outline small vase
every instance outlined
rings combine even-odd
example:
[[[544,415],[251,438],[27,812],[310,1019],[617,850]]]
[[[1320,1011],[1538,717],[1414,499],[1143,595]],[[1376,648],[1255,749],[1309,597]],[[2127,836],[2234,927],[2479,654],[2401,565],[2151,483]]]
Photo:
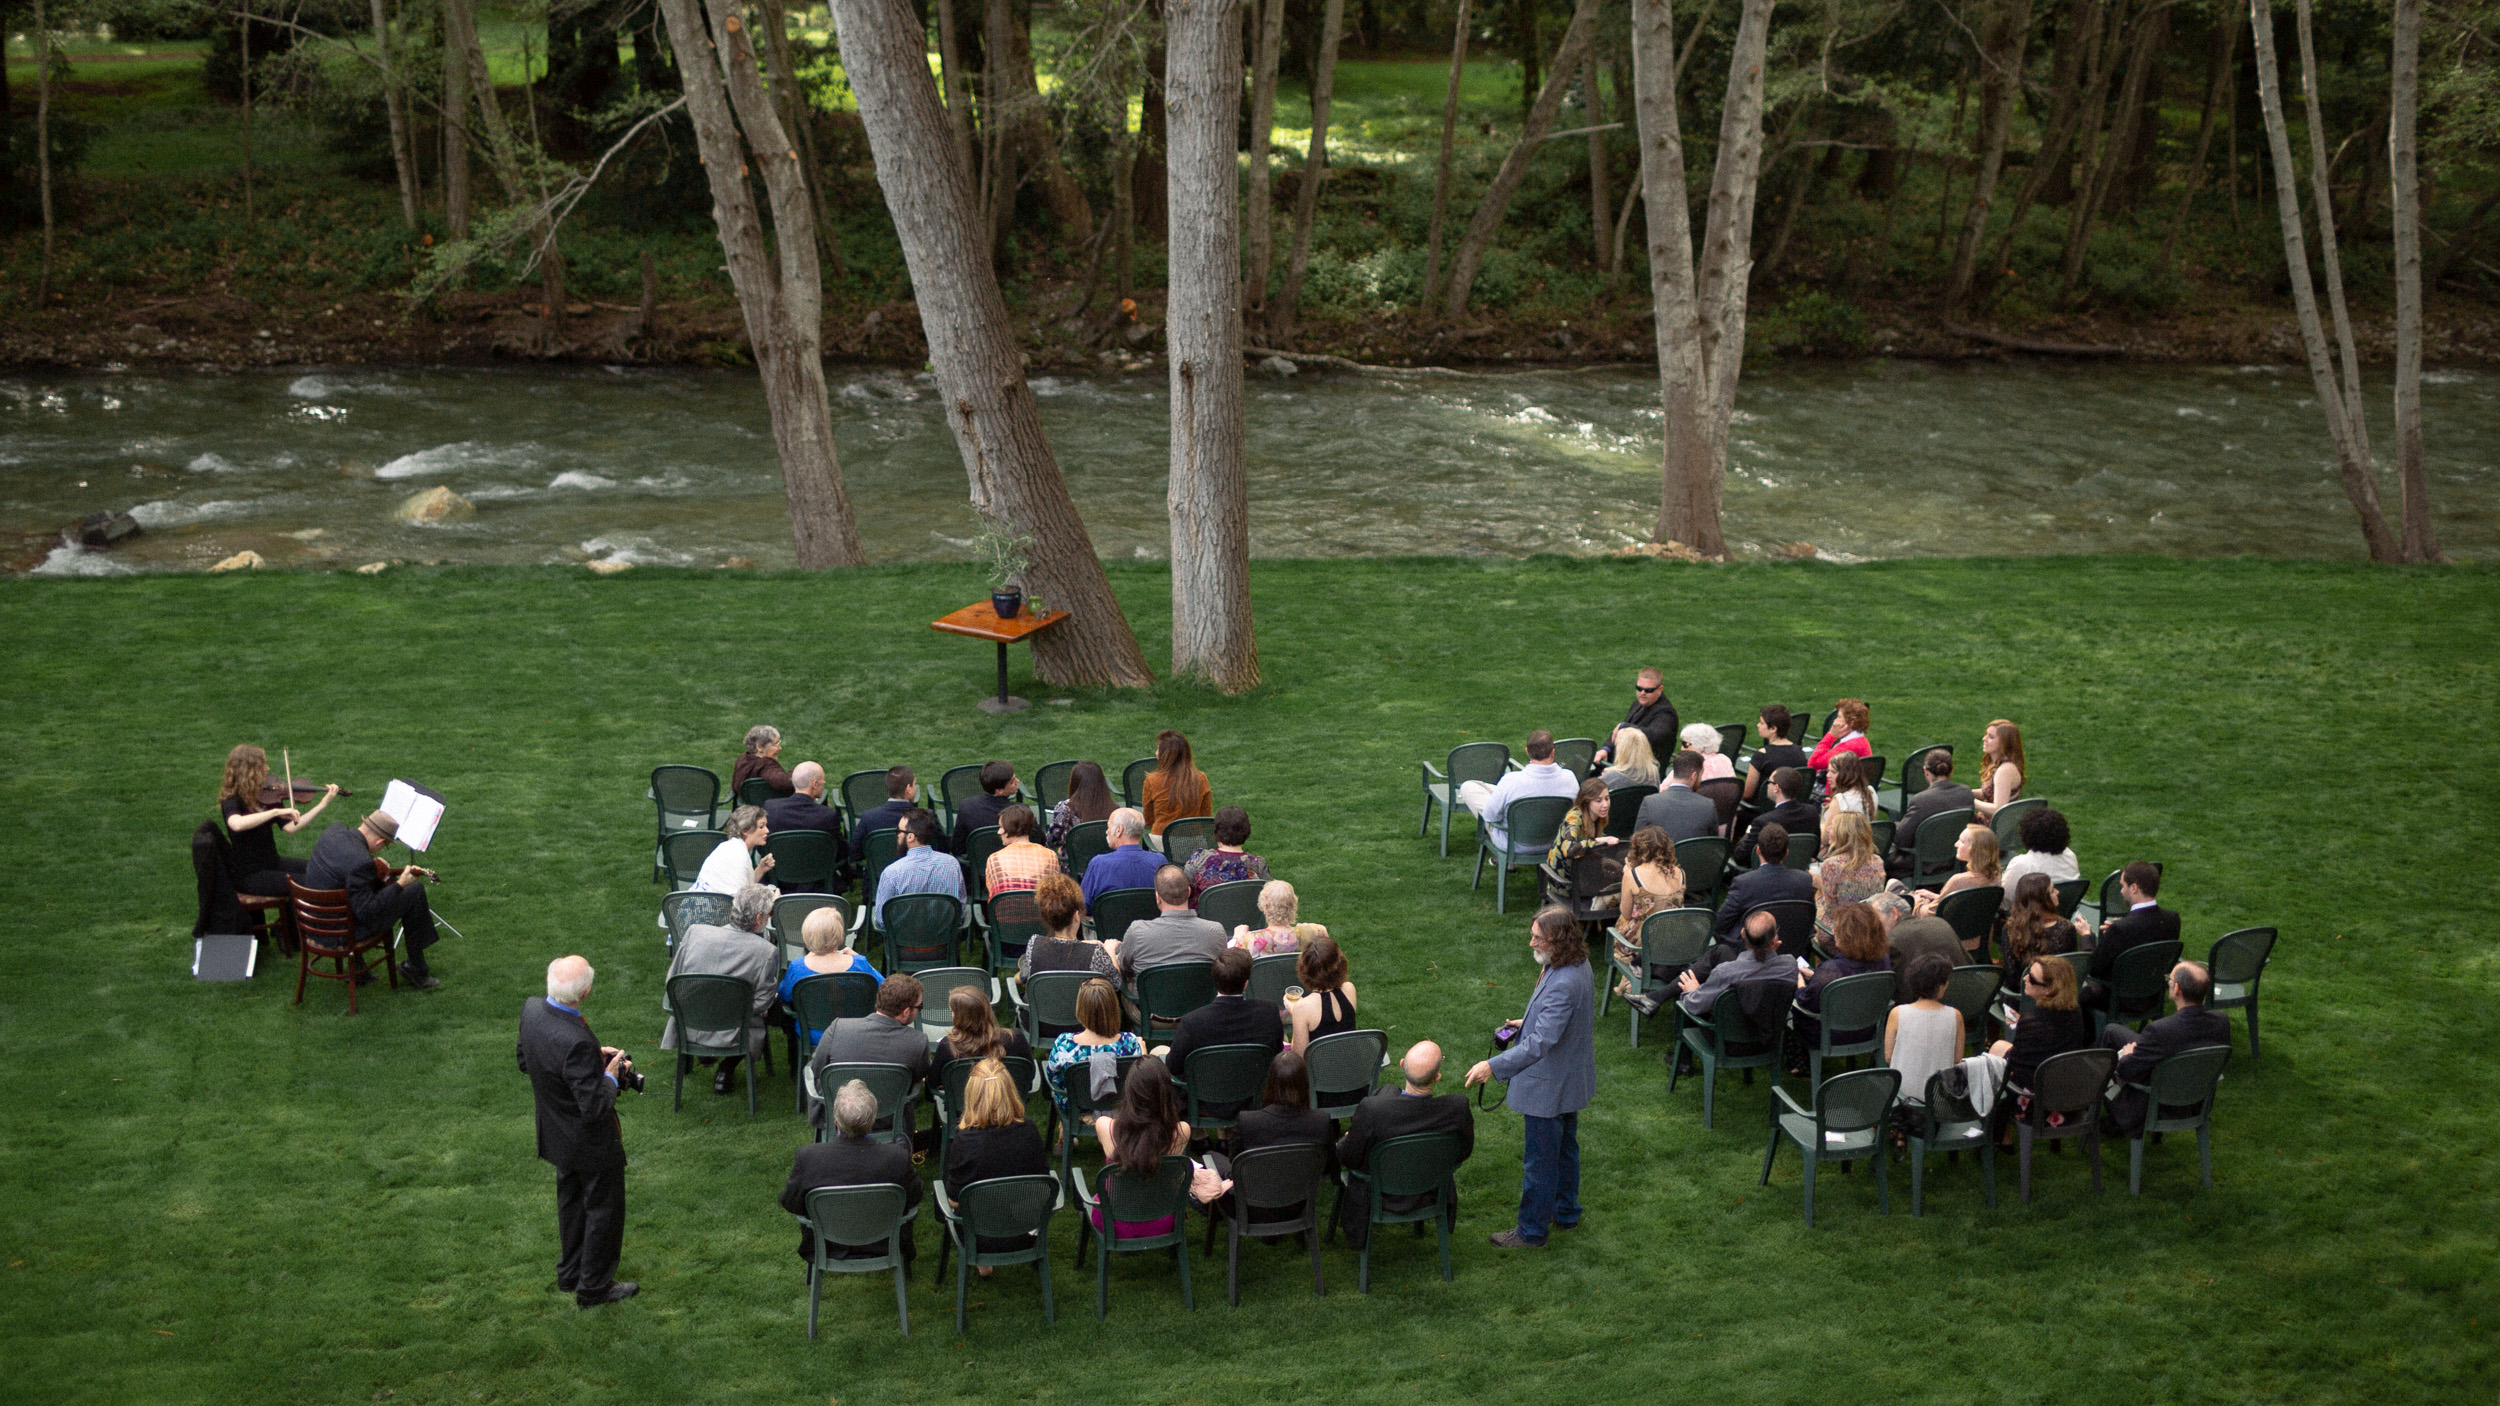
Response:
[[[994,612],[999,619],[1008,620],[1016,618],[1022,609],[1024,597],[1020,589],[994,590],[991,597]]]

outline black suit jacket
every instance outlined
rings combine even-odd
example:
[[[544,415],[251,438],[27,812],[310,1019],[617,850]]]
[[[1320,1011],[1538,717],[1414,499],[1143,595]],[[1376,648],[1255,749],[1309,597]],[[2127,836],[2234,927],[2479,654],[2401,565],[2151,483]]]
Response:
[[[1359,1171],[1367,1169],[1370,1150],[1381,1141],[1412,1134],[1453,1131],[1459,1135],[1462,1161],[1473,1154],[1473,1110],[1463,1093],[1412,1097],[1399,1088],[1372,1095],[1357,1105],[1348,1131],[1336,1146],[1337,1159],[1342,1166]]]
[[[2226,1014],[2199,1006],[2187,1006],[2166,1017],[2149,1023],[2133,1037],[2134,1052],[2117,1062],[2114,1075],[2122,1081],[2139,1082],[2149,1077],[2154,1064],[2192,1047],[2229,1044],[2229,1023]]]
[[[398,916],[395,887],[379,877],[374,857],[358,827],[333,823],[325,828],[308,858],[303,884],[308,888],[328,890],[345,889],[360,937],[385,930]]]
[[[1737,876],[1729,885],[1727,896],[1714,920],[1713,933],[1723,938],[1737,931],[1741,917],[1753,908],[1769,902],[1798,899],[1812,901],[1815,897],[1814,879],[1806,871],[1788,869],[1784,864],[1765,864]]]
[[[904,1188],[907,1208],[919,1205],[923,1192],[921,1182],[913,1167],[908,1146],[862,1138],[838,1137],[826,1142],[799,1146],[791,1173],[780,1198],[780,1204],[794,1215],[805,1217],[807,1192],[820,1188],[894,1183]],[[884,1253],[882,1244],[842,1247],[868,1255]],[[801,1255],[808,1255],[812,1242],[812,1229],[802,1228]],[[902,1237],[909,1244],[911,1228],[906,1224]]]
[[[1933,783],[1910,799],[1895,828],[1895,849],[1910,851],[1921,823],[1930,817],[1950,811],[1972,809],[1975,797],[1972,789],[1957,782],[1948,780]]]
[[[1780,803],[1757,818],[1735,850],[1735,858],[1740,865],[1751,865],[1756,862],[1757,842],[1762,826],[1769,823],[1779,823],[1792,837],[1818,834],[1819,808],[1807,801],[1792,800]]]
[[[516,1054],[518,1068],[530,1078],[536,1106],[537,1155],[563,1171],[594,1172],[622,1168],[626,1162],[615,1105],[618,1088],[608,1078],[598,1042],[581,1016],[556,1008],[540,997],[531,997],[522,1005]]]
[[[1281,1048],[1285,1033],[1278,1006],[1252,1002],[1246,996],[1218,996],[1210,1003],[1180,1017],[1165,1060],[1174,1075],[1185,1075],[1187,1057],[1192,1050],[1220,1045],[1243,1044],[1261,1045],[1273,1053]],[[1244,1109],[1245,1104],[1201,1102],[1202,1111],[1220,1117],[1233,1117]]]
[[[1277,1106],[1243,1109],[1225,1141],[1226,1155],[1237,1158],[1244,1152],[1266,1147],[1318,1144],[1329,1152],[1328,1168],[1333,1175],[1336,1149],[1329,1143],[1334,1120],[1316,1108],[1293,1109]]]
[[[1616,728],[1634,727],[1646,734],[1662,769],[1680,747],[1680,723],[1676,709],[1663,692],[1655,702],[1646,704],[1636,702]],[[1606,736],[1599,739],[1600,746],[1611,749],[1612,729]]]
[[[1049,1156],[1038,1129],[1029,1120],[1023,1119],[993,1128],[959,1128],[949,1137],[943,1176],[951,1195],[960,1198],[965,1187],[979,1181],[1011,1176],[1045,1174],[1051,1170]]]
[[[968,852],[971,833],[978,829],[996,825],[999,817],[1007,808],[1022,803],[1013,795],[995,795],[984,792],[968,799],[958,811],[953,833],[954,845],[952,852],[960,854]]]
[[[769,828],[773,831],[808,829],[821,831],[834,837],[837,860],[845,855],[847,847],[837,812],[811,796],[801,793],[770,800],[764,807]]]
[[[2176,912],[2155,906],[2125,914],[2108,922],[2099,935],[2093,953],[2091,971],[2093,977],[2105,982],[2112,978],[2118,957],[2129,948],[2146,943],[2180,940],[2181,920]]]

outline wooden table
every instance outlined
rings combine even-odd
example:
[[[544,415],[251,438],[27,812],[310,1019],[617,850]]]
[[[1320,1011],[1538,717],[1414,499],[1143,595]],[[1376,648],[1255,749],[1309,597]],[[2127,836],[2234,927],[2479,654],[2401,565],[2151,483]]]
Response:
[[[979,707],[990,713],[1012,713],[1029,707],[1028,700],[1008,694],[1008,645],[1034,636],[1068,618],[1069,611],[1057,610],[1036,615],[1028,610],[1003,621],[986,600],[951,613],[931,623],[932,630],[992,641],[997,645],[997,697],[980,699]]]

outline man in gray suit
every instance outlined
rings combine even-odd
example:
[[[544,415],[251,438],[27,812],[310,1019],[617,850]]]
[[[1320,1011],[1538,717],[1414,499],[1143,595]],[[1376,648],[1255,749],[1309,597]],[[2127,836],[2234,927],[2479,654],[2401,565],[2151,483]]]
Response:
[[[931,1062],[929,1041],[918,1026],[924,987],[915,977],[900,974],[887,977],[880,985],[872,1013],[863,1017],[837,1020],[825,1031],[809,1063],[815,1074],[819,1098],[809,1111],[810,1124],[820,1129],[826,1126],[826,1101],[833,1091],[826,1086],[825,1066],[836,1063],[873,1063],[902,1065],[916,1078],[926,1077]]]
[[[1718,820],[1716,803],[1691,789],[1703,767],[1699,753],[1685,750],[1673,754],[1668,786],[1641,802],[1635,828],[1655,826],[1664,830],[1673,842],[1716,834]]]
[[[752,1015],[745,1052],[721,1057],[712,1083],[716,1094],[728,1094],[741,1057],[760,1054],[770,1034],[770,1018],[777,998],[778,946],[761,935],[781,893],[771,885],[748,884],[733,898],[728,924],[691,924],[679,941],[667,974],[669,978],[690,975],[720,975],[748,981],[752,988]],[[734,1039],[733,1029],[683,1031],[673,1014],[665,1025],[660,1047],[677,1052],[682,1044],[717,1049]]]
[[[1524,1118],[1523,1184],[1517,1228],[1492,1234],[1490,1243],[1503,1248],[1542,1248],[1550,1227],[1571,1228],[1580,1223],[1577,1115],[1593,1098],[1596,1071],[1594,1051],[1595,990],[1582,929],[1567,908],[1544,908],[1532,922],[1531,949],[1543,971],[1510,1048],[1470,1069],[1465,1081],[1470,1087],[1498,1077],[1509,1081],[1504,1103]]]
[[[1168,863],[1157,870],[1154,883],[1159,914],[1156,918],[1133,923],[1118,943],[1117,962],[1131,997],[1136,994],[1136,972],[1147,967],[1179,961],[1211,961],[1226,945],[1227,935],[1221,925],[1198,916],[1191,907],[1190,883],[1183,868]]]

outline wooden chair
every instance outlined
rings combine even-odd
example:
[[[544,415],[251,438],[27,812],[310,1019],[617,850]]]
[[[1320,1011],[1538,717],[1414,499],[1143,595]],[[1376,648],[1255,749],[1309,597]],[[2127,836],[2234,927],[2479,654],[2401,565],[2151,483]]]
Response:
[[[392,989],[397,988],[397,964],[390,930],[373,937],[359,937],[346,890],[312,890],[289,878],[292,919],[299,946],[299,981],[293,1004],[300,1005],[309,976],[347,983],[351,1017],[357,1010],[356,985],[371,970],[363,954],[380,949]],[[335,972],[316,970],[315,961],[334,960],[340,969]]]

